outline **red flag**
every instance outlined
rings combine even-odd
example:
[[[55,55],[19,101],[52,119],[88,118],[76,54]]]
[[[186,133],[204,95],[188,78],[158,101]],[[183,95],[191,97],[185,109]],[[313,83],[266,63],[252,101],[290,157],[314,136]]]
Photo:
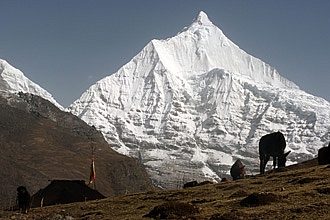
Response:
[[[90,177],[89,184],[93,183],[95,181],[96,177],[95,167],[94,158],[92,160],[90,173]]]

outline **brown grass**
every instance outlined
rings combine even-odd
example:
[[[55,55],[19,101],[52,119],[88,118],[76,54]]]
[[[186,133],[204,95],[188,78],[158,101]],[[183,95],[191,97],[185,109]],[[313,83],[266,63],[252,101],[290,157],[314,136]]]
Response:
[[[211,220],[236,219],[330,219],[330,166],[318,166],[314,164],[307,165],[295,165],[279,172],[271,172],[264,175],[253,176],[240,180],[200,186],[179,190],[153,191],[110,198],[102,200],[83,203],[79,203],[33,209],[26,215],[21,215],[11,212],[5,212],[0,214],[3,219],[13,218],[18,219],[23,216],[21,219],[55,219],[61,215],[63,219],[71,217],[75,219],[107,219],[120,220],[127,219],[131,220],[138,219],[152,219],[145,216],[151,213],[157,213],[151,216],[155,219],[188,219],[213,219]]]

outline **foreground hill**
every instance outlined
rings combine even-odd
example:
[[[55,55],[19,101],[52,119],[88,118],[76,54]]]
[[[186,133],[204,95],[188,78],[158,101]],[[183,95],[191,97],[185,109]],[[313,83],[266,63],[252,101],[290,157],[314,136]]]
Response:
[[[49,180],[56,179],[75,179],[88,181],[91,161],[91,147],[95,147],[95,158],[97,180],[96,185],[98,190],[106,196],[118,195],[130,192],[139,192],[147,190],[151,188],[151,183],[145,170],[133,159],[118,153],[111,149],[103,137],[101,133],[94,128],[89,126],[77,117],[69,113],[62,111],[48,101],[34,95],[21,93],[16,94],[0,93],[0,177],[0,207],[12,205],[15,201],[16,195],[16,188],[20,185],[25,185],[32,194],[49,184]]]
[[[143,216],[149,213],[156,206],[169,202],[164,208],[157,209],[163,211],[163,219],[195,219],[199,220],[210,219],[214,220],[237,219],[330,219],[330,165],[326,165],[320,166],[316,165],[316,159],[302,164],[295,165],[263,175],[252,176],[238,181],[229,181],[216,184],[212,184],[179,190],[151,191],[145,193],[133,194],[105,199],[97,201],[39,208],[33,209],[26,215],[10,212],[6,212],[2,213],[2,218],[23,219],[111,219],[115,220],[130,219],[150,219]],[[166,218],[166,212],[173,211]]]

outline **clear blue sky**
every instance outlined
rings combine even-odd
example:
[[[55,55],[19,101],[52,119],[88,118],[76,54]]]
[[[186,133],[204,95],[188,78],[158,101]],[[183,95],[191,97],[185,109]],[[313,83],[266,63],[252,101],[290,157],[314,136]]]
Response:
[[[302,89],[310,93],[330,100],[330,1],[326,0],[177,0],[87,0],[0,0],[0,58],[7,61],[24,72],[26,76],[50,92],[61,105],[67,106],[79,97],[92,84],[115,71],[130,60],[152,39],[162,39],[174,36],[185,27],[189,25],[201,10],[207,13],[211,21],[221,29],[230,39],[247,52],[275,67],[281,75],[295,82]]]

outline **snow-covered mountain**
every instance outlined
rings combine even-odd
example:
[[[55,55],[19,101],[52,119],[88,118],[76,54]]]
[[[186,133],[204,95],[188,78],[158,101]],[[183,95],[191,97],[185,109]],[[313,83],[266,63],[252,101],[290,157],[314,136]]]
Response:
[[[138,158],[147,168],[153,180],[158,184],[165,187],[173,187],[183,181],[206,178],[217,179],[228,173],[230,167],[237,158],[242,159],[249,171],[257,171],[259,166],[258,143],[261,136],[274,131],[281,131],[285,135],[287,142],[287,150],[293,151],[289,156],[290,162],[296,162],[315,156],[317,150],[330,140],[330,103],[321,98],[310,95],[299,89],[297,85],[281,76],[274,68],[257,58],[246,53],[225,36],[221,30],[210,21],[204,12],[200,12],[192,24],[174,37],[164,40],[152,40],[134,58],[115,73],[99,81],[93,85],[77,100],[69,107],[70,111],[101,131],[107,140],[118,152]]]
[[[3,92],[7,93],[16,93],[20,92],[29,93],[40,96],[41,97],[51,102],[55,105],[62,110],[64,110],[64,109],[60,104],[56,102],[52,95],[38,85],[33,82],[26,77],[24,75],[20,70],[15,68],[8,63],[7,61],[0,59],[0,90],[3,94]]]

